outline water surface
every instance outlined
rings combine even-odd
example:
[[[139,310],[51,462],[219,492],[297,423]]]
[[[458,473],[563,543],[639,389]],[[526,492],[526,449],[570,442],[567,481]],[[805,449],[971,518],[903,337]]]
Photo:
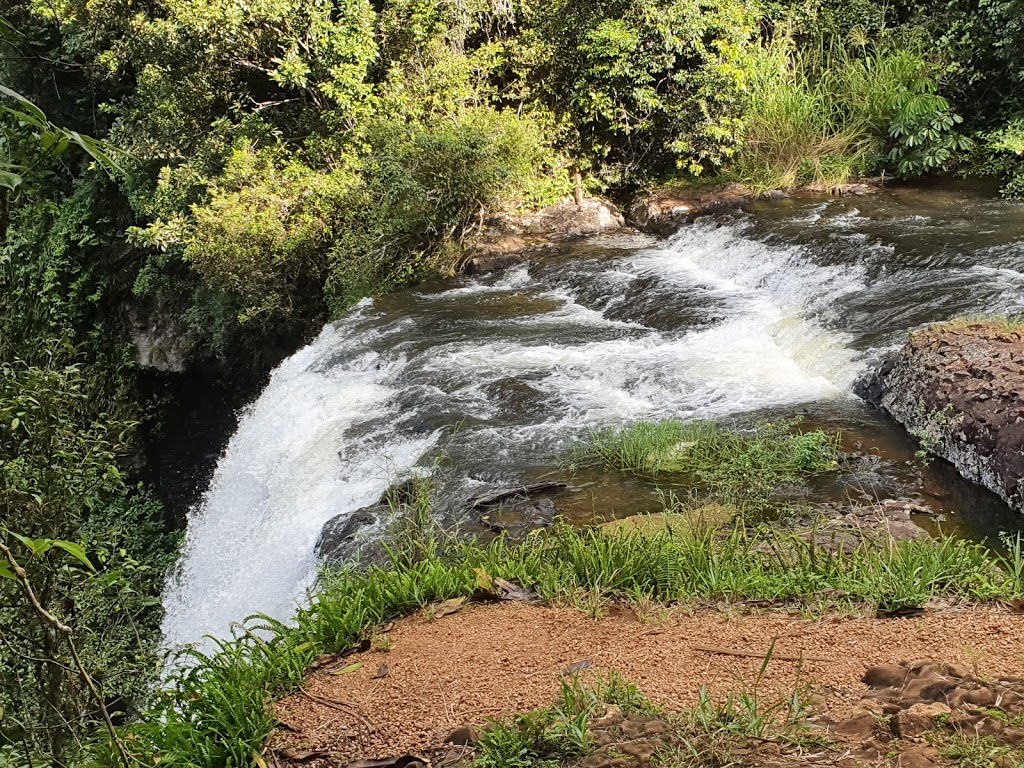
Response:
[[[448,456],[446,481],[467,492],[499,483],[564,477],[580,490],[559,499],[560,511],[581,523],[658,508],[652,485],[606,473],[569,477],[560,464],[572,439],[590,428],[665,417],[726,419],[742,425],[755,418],[804,416],[808,424],[843,430],[846,449],[865,454],[843,474],[816,489],[824,498],[869,498],[920,492],[959,534],[986,539],[1018,522],[995,497],[962,481],[940,461],[923,470],[913,467],[915,445],[901,430],[851,395],[855,378],[920,325],[968,313],[1014,313],[1024,308],[1024,207],[963,187],[947,186],[923,191],[895,188],[874,196],[834,200],[802,196],[700,221],[666,242],[637,234],[611,234],[567,247],[537,263],[478,279],[427,286],[362,303],[279,367],[262,395],[245,411],[202,501],[190,514],[186,548],[166,593],[165,639],[171,646],[229,632],[230,624],[258,611],[287,619],[316,574],[314,547],[324,522],[372,503],[396,481],[430,467],[439,455]]]

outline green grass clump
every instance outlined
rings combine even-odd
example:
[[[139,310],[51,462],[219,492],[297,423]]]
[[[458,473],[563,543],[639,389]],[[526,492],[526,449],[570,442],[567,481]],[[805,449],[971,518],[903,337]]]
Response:
[[[780,485],[797,482],[836,469],[839,448],[837,436],[820,431],[795,433],[796,421],[767,422],[745,431],[726,429],[711,421],[686,422],[670,419],[657,422],[646,422],[596,431],[574,447],[573,463],[576,467],[597,465],[655,478],[668,477],[676,482],[709,492],[728,502],[744,505],[761,505]]]
[[[533,588],[545,601],[577,594],[660,603],[758,600],[786,602],[818,609],[862,605],[886,609],[922,605],[934,596],[980,601],[1024,596],[1024,552],[1018,541],[1004,558],[963,540],[938,539],[874,546],[864,543],[851,554],[838,555],[772,529],[738,530],[723,538],[709,531],[612,531],[559,527],[514,547],[501,538],[487,545],[447,540],[423,552],[421,558],[398,558],[387,567],[327,572],[290,626],[261,617],[252,617],[235,640],[220,643],[216,654],[193,654],[193,665],[172,676],[152,711],[126,733],[126,741],[146,764],[195,768],[242,767],[253,763],[275,723],[267,703],[297,687],[315,656],[349,649],[376,626],[440,600],[472,595],[480,588],[482,572]]]
[[[810,742],[826,746],[824,740],[809,738],[808,688],[798,680],[789,695],[766,695],[761,685],[773,655],[769,650],[753,683],[738,682],[737,690],[719,701],[703,687],[696,708],[669,715],[614,671],[605,676],[571,677],[563,679],[561,697],[555,705],[491,723],[477,746],[476,768],[550,768],[574,763],[599,749],[591,729],[599,718],[616,710],[623,716],[658,717],[668,728],[672,738],[666,739],[654,764],[691,768],[711,768],[736,764],[733,749],[743,748],[743,754],[750,754],[749,746],[756,741],[795,745]],[[615,724],[601,724],[606,736],[615,734]]]
[[[962,330],[967,328],[984,326],[1005,332],[1019,332],[1024,331],[1024,315],[1007,315],[967,315],[947,321],[930,325],[929,329],[943,329]]]

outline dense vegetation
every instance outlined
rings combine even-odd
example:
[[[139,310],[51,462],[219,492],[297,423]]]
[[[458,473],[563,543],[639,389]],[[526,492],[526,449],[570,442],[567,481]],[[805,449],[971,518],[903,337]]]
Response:
[[[811,182],[828,188],[868,174],[916,176],[946,169],[998,175],[1009,195],[1024,195],[1024,7],[1019,0],[912,0],[796,3],[791,0],[252,0],[55,0],[9,0],[0,14],[0,576],[0,764],[69,764],[93,753],[89,740],[133,717],[159,667],[155,649],[161,582],[177,543],[151,490],[139,486],[137,426],[154,415],[141,387],[134,336],[151,343],[147,362],[172,369],[212,361],[231,374],[258,372],[359,297],[458,268],[461,244],[493,215],[536,207],[585,190],[623,199],[645,183],[731,177],[763,189]],[[468,586],[467,563],[487,561],[497,573],[526,578],[513,564],[541,550],[477,550],[458,561],[430,559],[371,577],[341,576],[299,625],[264,645],[249,638],[183,681],[184,690],[220,683],[216,674],[239,675],[222,712],[205,712],[209,697],[165,709],[166,735],[134,735],[170,763],[216,765],[246,762],[265,729],[264,685],[293,681],[312,651],[345,646],[375,614],[331,628],[323,613],[333,600],[397,584],[396,596],[372,604],[381,617]],[[765,465],[753,444],[733,468],[737,472],[815,472],[829,447],[806,436],[776,465]],[[940,548],[926,557],[953,557],[970,567],[958,589],[1009,589],[972,552]],[[530,582],[564,589],[573,572],[536,573]],[[633,585],[652,594],[666,584],[649,575]],[[673,583],[678,593],[700,598],[715,592]],[[571,547],[577,533],[533,547]],[[833,576],[862,585],[861,571],[840,571]],[[431,568],[455,586],[435,588]],[[237,740],[229,744],[218,729],[227,722]],[[669,448],[691,439],[671,433]]]

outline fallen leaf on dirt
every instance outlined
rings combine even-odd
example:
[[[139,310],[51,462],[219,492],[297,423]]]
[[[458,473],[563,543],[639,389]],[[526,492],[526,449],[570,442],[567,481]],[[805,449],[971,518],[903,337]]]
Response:
[[[570,675],[578,673],[582,671],[591,669],[593,666],[592,661],[588,659],[584,659],[572,663],[568,666],[563,674],[566,675]]]
[[[338,655],[334,654],[321,654],[314,660],[310,667],[311,670],[315,670],[332,665],[339,659]]]
[[[355,662],[357,663],[350,664],[338,670],[332,671],[329,674],[336,676],[348,674],[355,672],[362,668],[365,664],[362,662]]]
[[[489,593],[496,595],[496,596],[501,594],[495,583],[494,579],[487,571],[482,568],[474,568],[475,582],[475,586],[478,591]]]
[[[426,758],[415,755],[407,754],[396,757],[381,759],[367,759],[355,761],[347,764],[344,768],[413,768],[416,766],[422,766],[427,764]]]
[[[377,673],[373,675],[371,679],[382,679],[388,676],[390,671],[389,668],[386,664],[381,664],[378,669]]]
[[[463,596],[446,600],[432,607],[427,609],[427,614],[436,619],[455,613],[464,606],[468,598]]]
[[[501,600],[515,602],[531,602],[539,599],[539,596],[532,590],[527,590],[516,584],[500,578],[495,578],[494,583],[502,590]]]
[[[1005,604],[1009,612],[1015,614],[1024,614],[1024,599],[1014,599],[1006,602]]]

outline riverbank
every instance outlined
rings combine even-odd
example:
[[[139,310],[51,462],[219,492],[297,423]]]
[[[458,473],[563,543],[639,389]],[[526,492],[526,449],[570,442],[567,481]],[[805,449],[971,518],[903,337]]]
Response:
[[[963,605],[1015,600],[1024,594],[1024,553],[1015,545],[1006,559],[982,547],[953,539],[930,539],[883,543],[862,541],[852,551],[830,550],[811,539],[769,529],[736,528],[722,535],[703,529],[634,531],[560,527],[513,547],[501,539],[482,547],[439,535],[418,535],[408,539],[386,568],[325,574],[308,607],[300,609],[291,626],[257,617],[234,642],[221,642],[212,654],[195,656],[171,681],[160,706],[131,729],[131,743],[145,762],[168,760],[212,767],[247,762],[264,753],[267,739],[280,722],[266,699],[280,698],[303,687],[309,669],[319,666],[344,676],[364,669],[337,663],[338,654],[393,645],[385,637],[390,622],[424,609],[437,620],[460,611],[469,601],[498,602],[539,601],[548,605],[572,605],[595,614],[624,603],[651,616],[674,605],[700,612],[715,605],[743,614],[750,606],[773,607],[826,618],[837,611],[895,616],[914,615],[938,604]],[[485,634],[448,653],[485,653],[495,640]],[[936,644],[931,653],[944,656],[950,651],[941,636],[925,641]],[[509,634],[530,641],[520,628]],[[391,673],[377,668],[382,680]]]
[[[637,686],[656,705],[677,718],[699,706],[703,694],[717,702],[756,689],[765,712],[798,692],[808,693],[806,730],[798,736],[816,749],[788,745],[794,753],[820,751],[836,765],[931,765],[900,759],[905,752],[939,759],[940,742],[921,738],[937,726],[931,721],[911,735],[905,710],[931,708],[929,718],[971,710],[970,704],[951,702],[959,685],[979,689],[960,678],[1019,679],[1024,673],[1017,640],[1023,620],[1006,609],[953,605],[939,600],[924,615],[902,620],[833,614],[811,621],[792,611],[745,605],[694,612],[609,603],[595,617],[576,608],[519,604],[473,605],[436,619],[429,609],[376,634],[372,650],[328,661],[306,678],[302,690],[280,701],[273,710],[280,723],[266,750],[281,762],[314,766],[343,765],[355,760],[417,755],[425,763],[451,764],[452,740],[469,733],[478,738],[496,721],[553,704],[574,673],[586,680],[616,674]],[[931,672],[940,694],[913,693],[893,665],[940,661]],[[882,675],[898,689],[896,713],[878,694]],[[758,765],[757,754],[734,744],[733,765]],[[1001,707],[1016,715],[1016,701],[1006,700]],[[463,752],[459,761],[468,764],[480,755]],[[987,700],[987,692],[968,696],[977,703]],[[903,723],[903,734],[891,730],[898,718]],[[782,765],[802,763],[796,755]]]

